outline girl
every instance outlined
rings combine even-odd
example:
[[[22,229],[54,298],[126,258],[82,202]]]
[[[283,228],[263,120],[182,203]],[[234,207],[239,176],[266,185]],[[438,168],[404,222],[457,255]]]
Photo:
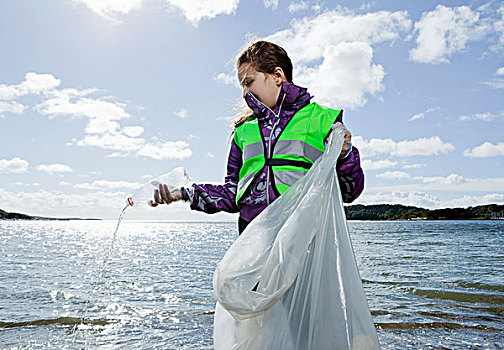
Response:
[[[166,185],[160,185],[150,205],[169,204],[174,201],[182,200],[191,202],[191,209],[212,213],[223,211],[232,213],[239,212],[239,234],[266,207],[306,173],[315,160],[324,152],[326,140],[334,125],[342,124],[342,110],[334,110],[310,102],[312,97],[307,90],[292,83],[292,63],[285,50],[276,44],[265,41],[257,41],[242,52],[237,61],[238,78],[243,90],[243,96],[250,110],[234,122],[234,136],[228,158],[226,179],[224,185],[194,184],[189,188],[181,188],[170,192]],[[336,166],[344,202],[350,203],[359,196],[363,189],[364,177],[361,167],[357,148],[351,146],[351,134],[346,129],[344,146]]]

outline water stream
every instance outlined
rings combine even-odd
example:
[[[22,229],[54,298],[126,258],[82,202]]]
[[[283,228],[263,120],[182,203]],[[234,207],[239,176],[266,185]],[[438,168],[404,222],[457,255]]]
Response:
[[[87,320],[88,310],[89,304],[93,302],[95,294],[97,287],[103,276],[103,274],[107,266],[109,260],[114,251],[114,247],[116,240],[118,231],[122,220],[127,210],[130,206],[130,204],[126,204],[126,206],[122,210],[117,221],[116,227],[113,233],[109,248],[103,253],[103,258],[101,267],[98,269],[98,273],[94,281],[91,293],[85,304],[84,311],[79,323],[74,325],[72,329],[73,334],[73,338],[72,342],[75,343],[78,328],[83,326],[86,323],[93,323],[93,320]]]

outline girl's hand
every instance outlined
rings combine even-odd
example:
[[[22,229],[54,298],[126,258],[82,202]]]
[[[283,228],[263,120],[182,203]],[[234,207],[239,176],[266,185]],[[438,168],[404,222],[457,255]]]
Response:
[[[157,188],[154,192],[154,199],[149,201],[149,205],[153,207],[155,207],[159,204],[169,204],[175,201],[178,201],[182,199],[182,194],[180,190],[181,189],[176,189],[171,192],[168,190],[168,186],[164,184],[160,184],[158,190]]]
[[[344,128],[344,141],[341,152],[339,156],[339,158],[341,158],[345,156],[349,150],[351,146],[351,133],[342,123],[338,122],[333,125],[333,128],[335,128],[339,126],[343,126]]]

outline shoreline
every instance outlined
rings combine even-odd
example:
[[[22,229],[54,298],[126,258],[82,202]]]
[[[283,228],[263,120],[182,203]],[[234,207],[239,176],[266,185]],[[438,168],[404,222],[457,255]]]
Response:
[[[354,205],[348,205],[344,207],[347,220],[350,221],[358,220],[363,221],[439,221],[446,220],[450,221],[455,220],[504,220],[504,205],[498,204],[490,204],[464,208],[427,209],[422,207],[408,206],[397,204],[381,204],[367,205],[358,204]],[[6,220],[19,221],[23,220],[30,221],[36,220],[41,221],[59,221],[82,220],[104,220],[97,218],[86,218],[68,217],[64,218],[35,216],[20,213],[8,212],[0,209],[0,220]]]
[[[57,218],[51,217],[33,216],[25,214],[12,212],[7,212],[1,209],[0,210],[0,220],[19,221],[59,221],[82,220],[93,220],[98,221],[103,219],[93,218]]]

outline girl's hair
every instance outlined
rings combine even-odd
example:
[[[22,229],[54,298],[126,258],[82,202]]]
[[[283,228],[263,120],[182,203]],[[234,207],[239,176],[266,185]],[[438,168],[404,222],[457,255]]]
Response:
[[[269,74],[274,73],[275,68],[278,67],[282,68],[288,82],[292,83],[292,77],[293,65],[285,50],[281,47],[273,43],[266,41],[260,40],[253,43],[240,54],[237,60],[236,65],[237,71],[243,63],[244,64],[249,62],[256,71]],[[235,128],[242,124],[254,114],[248,107],[246,111],[242,111],[233,122]]]
[[[288,82],[292,82],[292,74],[293,68],[292,63],[285,50],[281,47],[273,43],[266,41],[256,41],[241,53],[237,60],[237,70],[243,63],[250,63],[256,71],[266,73],[273,73],[276,67],[280,67],[284,72]]]

